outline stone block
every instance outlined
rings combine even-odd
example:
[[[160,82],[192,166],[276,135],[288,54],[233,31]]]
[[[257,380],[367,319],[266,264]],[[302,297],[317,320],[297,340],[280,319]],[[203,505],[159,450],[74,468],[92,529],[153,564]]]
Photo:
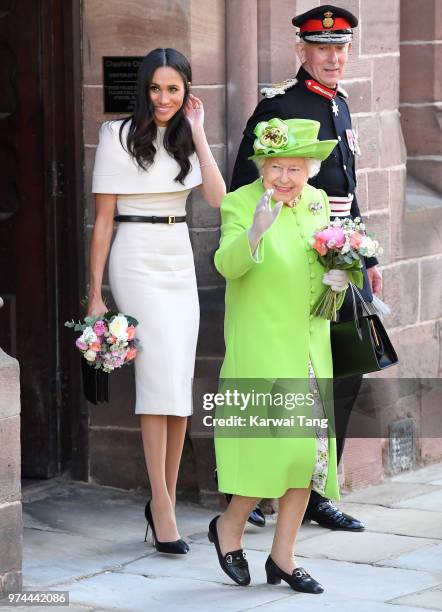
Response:
[[[161,0],[152,0],[148,3],[143,0],[130,0],[123,3],[118,0],[85,0],[83,8],[83,76],[85,84],[102,84],[102,57],[118,55],[125,56],[143,56],[156,47],[170,47],[178,49],[190,58],[190,13],[189,0],[181,0],[177,2],[165,2]]]
[[[365,221],[368,233],[372,235],[375,239],[379,241],[380,245],[383,249],[383,254],[378,257],[379,264],[384,265],[390,262],[390,223],[389,214],[385,213],[367,213],[365,216]]]
[[[437,191],[437,192],[442,193],[442,161],[438,159],[417,159],[409,158],[407,161],[407,168],[410,174],[420,180],[425,184]]]
[[[217,286],[222,285],[223,279],[216,270],[213,262],[214,254],[218,247],[219,243],[219,229],[207,229],[197,230],[191,229],[190,235],[193,248],[198,285],[201,286]]]
[[[205,200],[200,189],[194,189],[187,202],[188,225],[192,228],[212,228],[219,227],[220,223],[220,213],[219,209],[211,207]],[[226,168],[226,145],[211,146],[212,152],[222,174],[225,176]]]
[[[379,120],[380,163],[381,167],[394,166],[405,163],[406,155],[406,150],[400,123],[399,114],[396,110],[380,115]]]
[[[359,44],[354,41],[348,57],[348,61],[345,70],[345,79],[367,78],[371,80],[371,72],[372,60],[367,56],[362,58],[359,54]],[[346,86],[344,83],[344,87],[346,90]],[[356,34],[359,38],[359,33]],[[359,28],[355,31],[358,32]]]
[[[206,356],[223,358],[225,352],[224,341],[224,287],[218,288],[208,288],[199,290],[200,311],[200,323],[197,353],[199,357]]]
[[[437,0],[401,0],[400,15],[400,32],[402,41],[418,41],[431,40],[438,37],[435,36],[435,26],[436,8]]]
[[[435,258],[430,260],[426,259],[420,263],[421,267],[421,321],[434,319],[442,317],[442,257]]]
[[[83,125],[84,143],[87,145],[97,145],[100,128],[103,122],[107,121],[118,120],[128,116],[128,113],[117,114],[113,113],[104,113],[103,87],[99,86],[85,86],[83,89],[83,97],[84,121]]]
[[[390,257],[391,261],[396,261],[404,257],[406,258],[411,256],[407,254],[408,244],[403,241],[403,223],[405,204],[405,196],[406,168],[404,167],[393,170],[389,170],[389,196],[390,218]]]
[[[379,166],[379,123],[378,118],[375,114],[367,116],[357,117],[353,118],[353,124],[358,133],[359,142],[361,151],[361,155],[356,162],[359,169],[370,168],[375,168]]]
[[[399,57],[394,56],[381,57],[373,58],[373,110],[377,111],[388,110],[394,110],[398,107],[399,101]]]
[[[403,233],[401,258],[417,257],[440,254],[442,250],[440,241],[440,237],[442,229],[442,220],[440,208],[427,208],[424,206],[415,210],[405,210],[403,221]],[[422,240],[422,236],[425,236],[425,240]]]
[[[388,268],[383,271],[383,298],[386,303],[390,305],[392,312],[390,316],[386,317],[385,322],[389,327],[396,327],[410,325],[418,321],[418,309],[420,288],[419,287],[419,265],[416,261],[411,263],[401,263]]]
[[[6,418],[20,414],[20,386],[19,375],[20,373],[18,361],[7,354],[0,348],[0,387],[1,391],[0,398],[0,419]]]
[[[422,461],[427,462],[440,462],[442,459],[442,441],[440,437],[424,437],[420,438],[420,445],[421,457]],[[437,424],[439,425],[440,421],[440,409],[439,411]]]
[[[16,571],[14,572],[8,572],[0,576],[0,594],[14,593],[21,592],[23,587],[23,577],[21,571]]]
[[[226,138],[225,127],[226,113],[225,102],[226,94],[224,85],[211,88],[204,88],[196,86],[192,87],[193,94],[202,100],[204,106],[205,116],[205,131],[209,144],[226,144]]]
[[[346,443],[343,455],[344,471],[345,478],[344,486],[347,490],[378,483],[383,479],[384,475],[382,460],[382,440],[377,438],[348,438]]]
[[[361,54],[380,54],[398,52],[399,38],[399,0],[390,0],[388,3],[383,0],[370,0],[370,2],[361,2],[361,26],[363,29],[363,34],[361,40]]]
[[[279,0],[277,10],[272,0],[259,0],[257,4],[258,34],[258,79],[260,83],[275,83],[296,75],[296,56],[294,46],[295,41],[294,30],[291,20],[296,12],[294,8],[292,0]],[[243,32],[243,41],[248,40],[248,24],[242,24]]]
[[[368,189],[368,207],[369,211],[373,211],[388,208],[389,206],[389,174],[388,170],[382,170],[371,171],[367,173]]]
[[[189,34],[190,46],[190,54],[189,58],[192,69],[192,85],[219,84],[225,82],[225,3],[217,0],[205,0],[203,11],[200,0],[190,0],[190,30]]]
[[[417,107],[401,106],[401,124],[407,148],[407,152],[409,156],[418,155],[442,155],[442,149],[441,126],[439,126],[438,118],[441,113],[434,106]]]
[[[363,216],[368,210],[368,173],[362,169],[361,171],[357,171],[357,200],[360,212]]]
[[[368,112],[372,112],[372,85],[371,81],[368,77],[366,80],[360,81],[342,81],[342,85],[348,94],[348,103],[352,113]]]
[[[0,575],[10,572],[21,571],[22,551],[22,510],[20,501],[0,504]]]
[[[398,376],[402,378],[409,378],[422,377],[435,378],[440,377],[441,373],[440,358],[440,339],[441,331],[439,322],[430,322],[413,325],[402,330],[392,331],[389,335],[398,355],[399,361],[399,365],[395,367]]]
[[[426,44],[414,45],[402,44],[400,56],[400,98],[401,102],[415,103],[416,102],[434,102],[438,100],[436,92],[438,88],[436,74],[435,61],[438,56],[437,45]]]
[[[0,419],[0,438],[1,442],[0,449],[0,500],[7,499],[11,499],[20,495],[21,456],[20,455],[20,415]]]

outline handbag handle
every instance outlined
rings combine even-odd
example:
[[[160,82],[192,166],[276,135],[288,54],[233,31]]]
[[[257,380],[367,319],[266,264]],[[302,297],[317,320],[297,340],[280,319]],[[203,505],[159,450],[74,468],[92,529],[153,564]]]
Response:
[[[359,297],[362,307],[367,315],[375,314],[373,307],[370,308],[368,304],[364,299],[358,288],[354,284],[350,282],[349,285],[352,293],[353,311],[354,319],[359,339],[362,341],[362,331],[357,310],[357,306],[356,302],[355,293]]]

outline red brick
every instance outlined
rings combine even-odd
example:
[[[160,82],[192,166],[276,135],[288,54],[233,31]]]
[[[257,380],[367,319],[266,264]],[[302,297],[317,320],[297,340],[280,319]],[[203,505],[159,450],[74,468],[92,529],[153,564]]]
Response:
[[[209,144],[220,144],[226,142],[225,124],[226,116],[225,100],[226,96],[225,86],[214,88],[205,88],[193,87],[192,90],[195,96],[201,99],[204,105],[205,117],[205,130]]]
[[[377,111],[386,110],[392,110],[397,108],[399,103],[399,57],[388,56],[380,58],[373,58],[373,110]]]
[[[362,39],[361,49],[363,54],[378,54],[398,51],[399,35],[399,0],[370,0],[370,1],[361,2],[361,17]]]
[[[362,170],[357,172],[357,200],[360,212],[363,216],[368,210],[368,193],[367,189],[368,177],[367,172]]]

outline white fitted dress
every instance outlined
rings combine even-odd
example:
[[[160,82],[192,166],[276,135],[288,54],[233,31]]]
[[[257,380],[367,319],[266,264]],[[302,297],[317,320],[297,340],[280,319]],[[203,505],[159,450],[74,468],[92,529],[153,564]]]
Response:
[[[188,416],[192,413],[192,383],[199,323],[199,306],[194,263],[187,222],[175,224],[120,222],[110,253],[109,274],[111,290],[119,311],[135,317],[139,323],[136,332],[142,347],[135,359],[136,403],[135,414],[150,414]],[[172,180],[180,168],[164,149],[158,148],[153,172],[163,180],[152,180],[152,176],[141,176],[142,180],[149,182],[149,192],[117,194],[118,215],[184,216],[187,197],[190,193],[189,182],[198,182],[198,173],[186,181],[184,188]],[[118,180],[115,175],[102,174],[103,165],[97,152],[98,161],[95,165],[93,191],[97,193],[110,193],[108,185]],[[150,191],[163,185],[177,187],[177,191]],[[164,131],[160,130],[158,144],[161,148],[161,139]],[[135,184],[140,177],[140,172],[136,168]],[[171,171],[170,160],[174,174],[170,177],[164,174]],[[165,155],[169,158],[166,163],[162,164]],[[149,171],[143,171],[143,175],[149,175]],[[119,147],[114,138],[114,147]]]

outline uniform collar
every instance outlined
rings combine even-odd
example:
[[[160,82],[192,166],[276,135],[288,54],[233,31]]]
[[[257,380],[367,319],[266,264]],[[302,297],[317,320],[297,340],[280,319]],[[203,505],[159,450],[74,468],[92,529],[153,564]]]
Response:
[[[298,72],[296,77],[299,82],[305,82],[305,87],[314,93],[323,97],[329,100],[333,99],[337,95],[342,97],[347,98],[348,96],[347,92],[338,84],[337,89],[331,89],[319,83],[301,66]]]

